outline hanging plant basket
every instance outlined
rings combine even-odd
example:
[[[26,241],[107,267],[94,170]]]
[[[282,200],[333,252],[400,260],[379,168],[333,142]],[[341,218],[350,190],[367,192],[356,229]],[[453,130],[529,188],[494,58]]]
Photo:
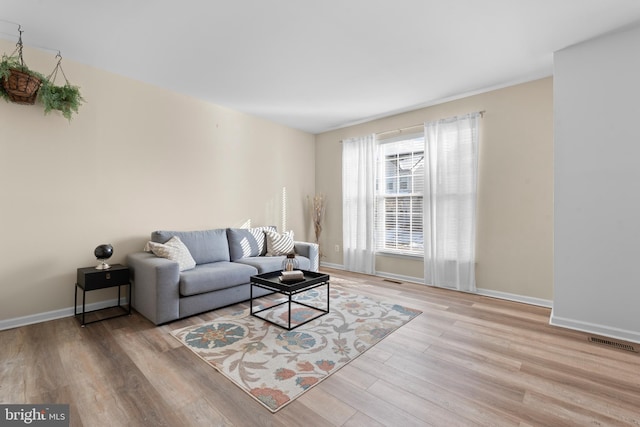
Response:
[[[44,76],[37,72],[32,71],[20,61],[19,57],[3,55],[0,61],[0,97],[4,98],[8,101],[20,104],[34,104],[36,100],[40,88],[44,80]]]
[[[38,92],[36,92],[31,95],[27,96],[24,96],[8,93],[7,96],[10,101],[17,104],[30,105],[34,105],[37,98]]]
[[[19,39],[15,50],[11,56],[3,55],[0,64],[0,69],[1,85],[0,96],[12,102],[22,104],[34,104],[39,90],[45,77],[39,73],[30,70],[25,63],[23,58],[22,51],[23,46],[22,39],[22,31],[19,27]]]
[[[43,81],[37,76],[25,71],[21,71],[15,68],[10,68],[9,71],[8,76],[3,76],[2,83],[3,87],[7,94],[10,101],[21,104],[34,104],[37,97],[38,91]]]

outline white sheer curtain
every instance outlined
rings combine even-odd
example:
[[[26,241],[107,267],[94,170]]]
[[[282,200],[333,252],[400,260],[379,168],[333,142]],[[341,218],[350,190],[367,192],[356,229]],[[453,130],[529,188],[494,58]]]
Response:
[[[342,141],[343,151],[342,183],[343,203],[343,244],[344,266],[346,270],[370,274],[375,274],[374,229],[374,216],[376,153],[376,139],[374,134]]]
[[[467,115],[425,123],[425,186],[423,223],[425,239],[425,280],[427,284],[472,292],[476,291],[475,280],[475,251],[477,180],[478,168],[478,132],[480,112]]]

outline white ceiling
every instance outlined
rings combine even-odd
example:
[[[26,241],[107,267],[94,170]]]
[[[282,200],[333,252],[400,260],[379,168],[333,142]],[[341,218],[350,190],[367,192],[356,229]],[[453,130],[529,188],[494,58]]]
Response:
[[[17,27],[5,21],[22,24],[24,45],[61,50],[63,57],[262,117],[301,130],[316,133],[401,112],[472,93],[551,75],[554,51],[640,21],[640,0],[163,0],[0,0],[0,37],[16,41]]]

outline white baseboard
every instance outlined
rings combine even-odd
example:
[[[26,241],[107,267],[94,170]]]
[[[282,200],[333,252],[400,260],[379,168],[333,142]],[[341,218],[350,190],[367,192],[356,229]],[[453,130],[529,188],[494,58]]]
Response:
[[[476,293],[480,295],[502,299],[517,302],[549,308],[553,308],[553,301],[534,297],[526,296],[504,292],[486,289],[478,288]]]
[[[344,265],[340,264],[336,264],[323,262],[320,262],[320,266],[339,270],[345,270]]]
[[[566,318],[555,316],[552,309],[550,320],[551,325],[579,331],[597,335],[609,337],[615,339],[636,343],[640,343],[640,333],[636,331],[625,330],[617,328]]]
[[[69,307],[67,308],[31,315],[4,320],[0,320],[0,330],[4,330],[57,319],[74,316],[74,307]],[[117,305],[117,299],[113,299],[89,304],[85,306],[87,312]],[[129,304],[126,297],[121,300],[121,305]],[[76,311],[80,312],[82,310],[81,304]]]

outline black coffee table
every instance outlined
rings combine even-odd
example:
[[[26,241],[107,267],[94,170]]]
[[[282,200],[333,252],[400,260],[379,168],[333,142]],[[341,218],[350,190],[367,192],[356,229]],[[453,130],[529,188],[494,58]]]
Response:
[[[302,270],[305,279],[294,282],[282,282],[280,279],[281,271],[278,271],[251,276],[250,305],[250,314],[272,324],[283,328],[289,331],[329,313],[329,298],[330,288],[329,275],[310,271]],[[286,296],[287,300],[271,306],[254,311],[253,300],[254,300],[253,293],[254,286],[272,291]],[[326,285],[326,309],[310,305],[303,302],[292,299],[292,297],[308,290]],[[310,308],[317,311],[319,314],[291,327],[291,318],[292,304]],[[266,318],[267,312],[288,303],[288,321],[287,325],[283,325]]]

